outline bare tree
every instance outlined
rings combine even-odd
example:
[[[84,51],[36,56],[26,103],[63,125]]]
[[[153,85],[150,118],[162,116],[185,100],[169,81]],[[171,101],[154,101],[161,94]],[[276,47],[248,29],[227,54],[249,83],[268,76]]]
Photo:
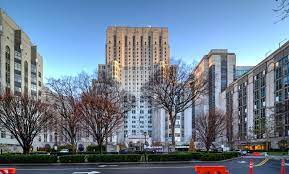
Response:
[[[272,10],[278,14],[279,21],[276,22],[278,22],[283,20],[287,18],[288,16],[289,18],[289,0],[275,0],[277,3],[277,7],[274,9]]]
[[[238,121],[235,117],[234,119],[234,115],[238,115],[238,111],[236,109],[234,112],[232,107],[230,107],[226,113],[225,118],[226,126],[225,124],[226,128],[226,135],[227,143],[229,147],[231,150],[235,148],[234,147],[236,144],[237,139],[238,141],[238,136],[234,131],[234,126],[237,125],[238,125]]]
[[[170,122],[170,131],[172,139],[172,145],[175,146],[175,127],[176,119],[178,114],[183,112],[187,109],[192,106],[193,102],[202,94],[206,91],[205,84],[201,79],[195,78],[192,74],[192,68],[189,66],[179,61],[177,64],[169,66],[170,65],[165,65],[154,69],[154,73],[147,83],[142,88],[144,96],[150,101],[152,102],[153,106],[159,109],[164,109],[168,114],[168,118]]]
[[[60,134],[68,140],[72,146],[74,151],[76,150],[77,138],[77,133],[80,129],[80,119],[77,110],[78,104],[80,97],[81,90],[79,84],[79,76],[71,77],[73,76],[68,76],[57,79],[49,78],[47,84],[50,89],[47,94],[51,99],[54,103],[54,108],[57,114],[56,113],[54,118],[57,120],[58,126],[60,130]]]
[[[50,106],[38,99],[34,99],[26,95],[20,96],[15,96],[9,93],[0,96],[0,125],[9,131],[16,139],[22,148],[24,154],[28,154],[31,148],[34,138],[46,127],[49,122],[51,118],[50,111]]]
[[[124,115],[130,110],[130,104],[128,95],[124,91],[120,89],[119,85],[115,82],[110,80],[106,80],[100,81],[95,80],[90,89],[84,92],[81,97],[81,101],[79,104],[79,112],[84,123],[86,127],[96,140],[101,148],[105,142],[107,146],[108,138],[114,134],[119,129],[123,122]],[[101,151],[102,154],[102,147]]]
[[[203,115],[196,116],[196,128],[195,126],[196,132],[196,137],[198,141],[199,142],[205,147],[208,152],[211,146],[212,146],[214,141],[219,138],[221,138],[226,128],[225,114],[224,114],[220,112],[216,111],[214,112],[213,112]]]

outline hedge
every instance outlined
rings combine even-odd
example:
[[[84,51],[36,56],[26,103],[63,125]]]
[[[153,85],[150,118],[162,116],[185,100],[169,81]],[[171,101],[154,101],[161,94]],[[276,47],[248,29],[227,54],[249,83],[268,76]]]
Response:
[[[182,153],[178,154],[152,154],[148,155],[148,161],[188,161],[192,160],[193,156],[191,153]]]
[[[134,154],[115,154],[111,155],[88,155],[87,158],[88,162],[139,162],[141,159],[141,155],[136,154],[132,155]]]
[[[44,155],[26,155],[22,154],[20,155],[4,154],[5,155],[0,155],[0,164],[3,163],[7,164],[10,163],[55,163],[57,162],[57,158],[56,156]]]
[[[59,159],[60,162],[63,163],[84,163],[85,161],[85,155],[63,155],[65,156],[60,156]]]
[[[240,156],[238,152],[232,152],[216,153],[205,153],[195,152],[197,153],[192,153],[192,158],[196,160],[205,161],[217,161],[229,159]]]

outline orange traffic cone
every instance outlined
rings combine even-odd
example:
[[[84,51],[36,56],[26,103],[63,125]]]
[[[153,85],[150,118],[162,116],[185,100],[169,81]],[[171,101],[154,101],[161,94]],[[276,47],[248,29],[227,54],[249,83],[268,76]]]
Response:
[[[285,174],[285,160],[283,158],[281,161],[281,174]]]
[[[250,159],[249,170],[249,174],[253,174],[253,161],[254,160]]]

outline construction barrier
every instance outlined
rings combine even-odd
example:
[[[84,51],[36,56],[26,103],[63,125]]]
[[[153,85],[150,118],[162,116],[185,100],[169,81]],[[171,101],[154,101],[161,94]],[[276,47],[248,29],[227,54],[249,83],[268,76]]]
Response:
[[[281,174],[285,174],[285,160],[283,158],[281,161]]]
[[[253,152],[253,154],[252,152],[253,156],[261,156],[261,153],[259,152]]]
[[[254,160],[250,159],[249,170],[249,174],[253,174],[253,161]]]
[[[16,174],[16,169],[14,168],[4,168],[0,169],[0,174]]]
[[[215,173],[222,174],[229,174],[229,173],[224,166],[195,166],[195,170],[196,174],[217,174]]]

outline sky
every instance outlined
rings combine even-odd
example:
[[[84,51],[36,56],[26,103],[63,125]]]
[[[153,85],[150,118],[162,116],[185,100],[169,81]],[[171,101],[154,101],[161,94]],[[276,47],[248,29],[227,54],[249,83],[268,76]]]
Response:
[[[105,63],[105,44],[106,28],[109,26],[139,26],[168,27],[169,31],[170,55],[176,59],[181,59],[189,64],[197,62],[212,49],[221,48],[226,49],[237,54],[237,65],[255,65],[265,58],[265,54],[278,48],[280,42],[285,39],[289,39],[289,19],[276,23],[279,19],[278,14],[272,11],[277,5],[276,0],[22,0],[0,0],[0,6],[29,36],[33,43],[38,46],[38,50],[44,59],[44,74],[45,78],[53,77],[57,78],[66,75],[74,75],[82,71],[94,72],[100,63]]]

